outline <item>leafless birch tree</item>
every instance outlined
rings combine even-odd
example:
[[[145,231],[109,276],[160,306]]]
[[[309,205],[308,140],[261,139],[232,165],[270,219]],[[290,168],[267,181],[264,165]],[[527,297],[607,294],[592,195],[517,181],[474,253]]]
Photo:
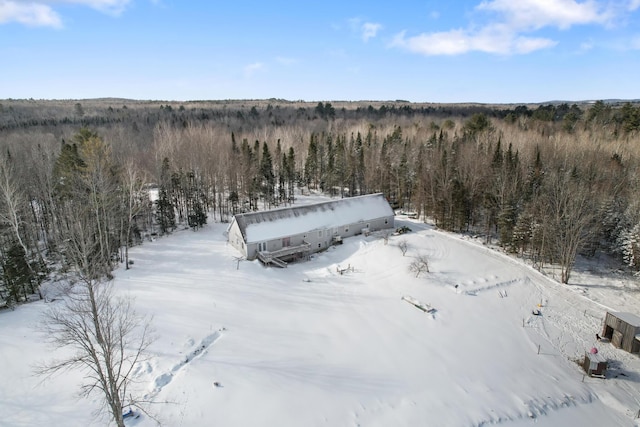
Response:
[[[119,427],[124,427],[123,406],[139,406],[141,402],[131,395],[129,387],[134,380],[133,373],[137,364],[145,360],[147,347],[150,345],[152,336],[148,319],[141,318],[135,312],[130,300],[122,297],[115,297],[112,292],[111,283],[85,277],[75,285],[61,303],[51,305],[43,320],[43,331],[50,343],[57,348],[70,348],[76,351],[72,356],[49,362],[37,368],[37,373],[43,375],[51,375],[67,370],[81,369],[84,373],[84,381],[80,389],[80,396],[87,397],[94,393],[103,393],[104,405],[100,410],[106,412]]]
[[[119,223],[116,213],[121,206],[116,191],[118,187],[109,158],[109,150],[96,135],[85,132],[81,135],[80,148],[82,163],[77,167],[61,168],[60,175],[68,178],[57,206],[60,232],[64,239],[62,251],[69,268],[69,278],[77,282],[59,304],[52,304],[44,317],[42,328],[51,344],[58,348],[67,347],[76,351],[72,356],[46,363],[37,372],[44,375],[52,374],[69,369],[82,369],[86,376],[79,393],[84,397],[96,392],[104,394],[104,409],[119,427],[124,427],[123,406],[138,406],[140,402],[129,393],[135,366],[145,358],[145,351],[151,342],[150,320],[137,316],[129,299],[114,296],[109,278],[111,274],[114,236],[115,224]]]
[[[570,171],[558,170],[550,178],[544,202],[544,221],[545,233],[552,246],[554,254],[561,266],[561,282],[567,284],[575,263],[576,256],[596,231],[597,224],[595,224],[596,212],[594,195],[585,183],[574,177]]]
[[[122,220],[127,222],[121,228],[123,235],[121,240],[125,247],[125,252],[124,256],[126,269],[129,269],[129,249],[136,218],[148,206],[149,200],[148,194],[144,187],[145,182],[142,176],[144,176],[132,162],[128,162],[123,169],[122,181],[123,215],[121,216]]]

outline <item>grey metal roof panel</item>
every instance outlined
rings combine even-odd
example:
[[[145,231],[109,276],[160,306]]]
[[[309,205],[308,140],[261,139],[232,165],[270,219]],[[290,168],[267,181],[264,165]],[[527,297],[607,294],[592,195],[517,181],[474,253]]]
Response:
[[[632,313],[624,312],[611,312],[611,314],[628,324],[629,324],[635,327],[639,327],[640,329],[640,317]]]
[[[247,242],[269,240],[267,239],[323,228],[327,228],[394,215],[394,211],[381,193],[352,197],[306,205],[294,206],[264,211],[253,212],[235,215],[235,218],[241,231]],[[249,229],[255,230],[255,238],[251,238]],[[283,227],[288,229],[284,232]]]

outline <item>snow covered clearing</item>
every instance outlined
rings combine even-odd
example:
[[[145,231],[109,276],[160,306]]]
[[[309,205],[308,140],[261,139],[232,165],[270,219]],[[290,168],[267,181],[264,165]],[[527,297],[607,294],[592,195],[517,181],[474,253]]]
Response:
[[[610,308],[640,313],[635,285],[617,275],[613,280],[581,270],[575,277],[576,286],[560,285],[522,263],[463,238],[435,231],[430,226],[407,219],[398,219],[396,226],[407,225],[413,232],[385,240],[379,235],[353,237],[305,262],[290,264],[287,269],[265,268],[257,261],[236,263],[237,252],[224,240],[225,224],[210,224],[199,232],[183,231],[130,250],[133,269],[115,271],[115,291],[135,298],[138,313],[153,315],[157,338],[151,349],[153,360],[140,365],[135,373],[139,393],[157,402],[149,407],[166,426],[392,426],[477,426],[491,424],[510,426],[633,426],[640,406],[640,359],[601,341],[596,346],[611,363],[606,380],[586,377],[576,361],[595,344],[606,308],[592,299],[620,304]],[[45,381],[32,375],[33,364],[54,356],[34,327],[48,303],[38,302],[0,311],[0,425],[13,426],[61,425],[68,426],[104,425],[107,421],[92,417],[101,396],[81,401],[75,396],[82,373],[74,372]],[[417,277],[408,270],[413,258],[421,254],[428,256],[430,272]],[[144,415],[126,422],[139,427],[156,425],[152,419]],[[427,313],[403,299],[404,295],[435,310]],[[405,257],[397,245],[404,239],[409,246]]]

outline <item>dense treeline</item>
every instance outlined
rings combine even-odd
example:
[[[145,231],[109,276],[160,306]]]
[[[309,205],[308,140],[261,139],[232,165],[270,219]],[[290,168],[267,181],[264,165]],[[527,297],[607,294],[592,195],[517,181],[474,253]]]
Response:
[[[396,208],[415,212],[446,230],[475,233],[541,265],[554,262],[562,267],[561,281],[568,283],[576,255],[610,254],[637,271],[640,228],[638,186],[640,152],[640,107],[630,103],[556,104],[528,106],[438,105],[405,103],[297,103],[274,100],[183,103],[158,103],[117,100],[73,101],[7,101],[0,102],[0,263],[1,269],[0,301],[19,302],[38,292],[39,284],[53,273],[90,266],[95,275],[107,275],[120,262],[129,267],[128,248],[156,235],[169,233],[181,226],[196,229],[211,220],[227,221],[233,213],[293,204],[295,191],[319,190],[340,198],[382,191]]]

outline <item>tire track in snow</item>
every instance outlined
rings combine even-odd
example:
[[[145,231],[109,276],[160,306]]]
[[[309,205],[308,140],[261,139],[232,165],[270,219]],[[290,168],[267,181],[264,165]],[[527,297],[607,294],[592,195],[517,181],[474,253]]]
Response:
[[[223,335],[218,331],[205,337],[199,344],[168,371],[156,377],[152,384],[153,388],[149,395],[144,397],[147,398],[155,396],[162,391],[162,389],[168,385],[176,374],[180,372],[183,368],[195,359],[200,357]]]
[[[475,280],[470,284],[461,289],[461,292],[474,295],[478,293],[493,290],[500,290],[512,286],[516,284],[521,283],[525,285],[531,281],[528,276],[518,277],[504,281],[491,283],[491,280],[495,280],[497,276],[492,277],[494,278]],[[478,284],[478,281],[484,282],[489,284],[484,285],[480,284],[476,287],[472,286]]]
[[[443,243],[439,240],[435,238],[436,234],[432,233],[431,230],[427,230],[427,232],[421,231],[418,235],[423,238],[430,239],[431,244],[427,247],[427,251],[425,255],[430,259],[435,260],[439,260],[444,259],[449,257],[451,248],[447,245]]]
[[[523,406],[522,412],[510,413],[505,413],[474,423],[474,425],[481,426],[489,424],[495,425],[508,424],[525,420],[529,420],[534,423],[546,416],[550,416],[555,412],[570,408],[574,408],[580,405],[586,405],[594,403],[596,398],[591,392],[587,395],[580,397],[564,394],[556,396],[536,397],[525,400],[518,398],[521,402]]]
[[[566,358],[571,360],[582,356],[583,352],[594,346],[595,334],[601,331],[602,319],[589,314],[598,304],[585,298],[570,298],[576,294],[569,289],[563,288],[553,283],[545,283],[534,279],[532,282],[540,295],[544,297],[544,302],[541,307],[542,315],[536,323],[540,326],[538,330],[539,334],[550,343]],[[573,300],[572,304],[565,303]],[[604,310],[602,313],[604,318]]]
[[[537,292],[545,301],[545,307],[542,308],[543,316],[538,333],[569,360],[581,356],[583,351],[593,346],[593,338],[601,329],[602,319],[586,314],[597,309],[602,310],[602,318],[608,308],[602,304],[592,300],[555,281],[527,264],[506,254],[468,240],[455,237],[439,230],[432,230],[434,234],[442,236],[473,248],[482,253],[496,260],[501,260],[519,268],[524,273],[526,282],[534,286]],[[573,304],[559,304],[554,307],[555,301],[573,301]]]

